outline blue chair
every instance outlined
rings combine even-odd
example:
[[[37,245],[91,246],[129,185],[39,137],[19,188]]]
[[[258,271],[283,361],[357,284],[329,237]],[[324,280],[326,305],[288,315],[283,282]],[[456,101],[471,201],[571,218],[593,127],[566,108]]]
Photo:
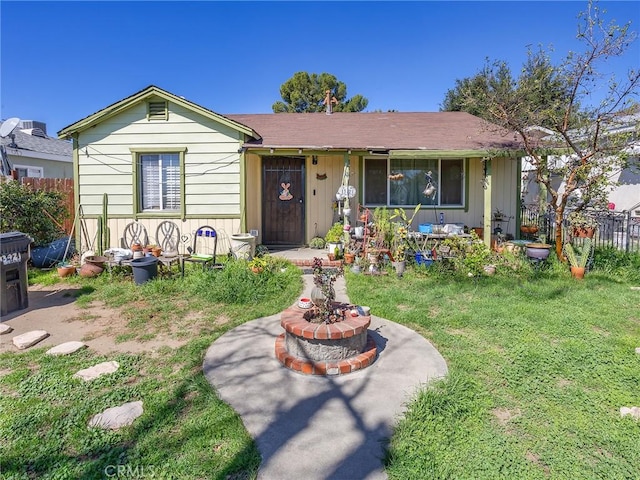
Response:
[[[183,262],[189,262],[201,264],[203,266],[203,270],[207,268],[222,269],[223,265],[216,262],[218,234],[213,227],[206,225],[198,228],[194,235],[193,242],[193,246],[187,248],[189,255],[183,257]],[[184,275],[184,263],[182,270]]]

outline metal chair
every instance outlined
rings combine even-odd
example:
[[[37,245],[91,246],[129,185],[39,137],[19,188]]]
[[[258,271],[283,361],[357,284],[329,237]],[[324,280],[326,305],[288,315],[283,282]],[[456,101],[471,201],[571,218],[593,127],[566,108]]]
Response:
[[[179,252],[180,236],[180,232],[178,227],[174,222],[166,220],[160,223],[156,230],[156,241],[162,252],[158,259],[161,265],[165,266],[170,273],[173,264],[176,264],[182,273],[182,260]]]
[[[189,255],[182,258],[182,272],[184,276],[184,262],[190,262],[202,264],[203,270],[208,267],[218,269],[223,268],[222,264],[216,262],[218,234],[213,227],[206,225],[198,228],[194,234],[193,243],[193,247],[188,247]]]
[[[130,222],[125,228],[123,234],[121,238],[121,247],[126,249],[130,249],[133,244],[137,243],[143,246],[143,247],[148,245],[148,236],[147,231],[143,224],[136,222]]]

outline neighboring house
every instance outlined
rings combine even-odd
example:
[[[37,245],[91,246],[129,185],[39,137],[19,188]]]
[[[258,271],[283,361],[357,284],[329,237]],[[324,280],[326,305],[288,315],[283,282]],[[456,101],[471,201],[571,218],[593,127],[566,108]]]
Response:
[[[609,130],[608,133],[623,133],[634,132],[634,138],[624,153],[628,156],[628,167],[614,174],[610,179],[613,184],[608,195],[608,201],[615,206],[615,211],[622,212],[630,212],[631,216],[640,218],[640,210],[638,206],[640,199],[640,137],[640,112],[622,117],[618,121],[619,127],[614,130]],[[531,206],[538,205],[540,192],[539,187],[535,180],[535,171],[525,156],[522,161],[522,182],[521,192],[523,204]],[[554,189],[562,191],[563,187],[562,177],[551,179]],[[541,139],[553,138],[553,132],[540,129],[546,136],[541,133]],[[557,157],[560,164],[566,160],[567,156]]]
[[[97,219],[103,212],[103,198],[107,194],[108,223],[111,233],[110,244],[115,247],[126,224],[135,219],[144,223],[152,236],[160,220],[174,219],[188,238],[201,225],[212,225],[227,239],[231,234],[256,230],[259,242],[268,245],[303,245],[316,235],[324,235],[334,220],[336,193],[344,182],[355,188],[356,196],[351,199],[352,219],[360,206],[410,207],[423,204],[417,223],[435,223],[443,213],[446,222],[485,227],[485,241],[490,242],[491,212],[499,209],[513,219],[502,225],[502,230],[514,234],[519,203],[520,158],[495,156],[497,151],[516,150],[512,135],[501,135],[487,129],[483,120],[463,112],[413,113],[337,113],[221,115],[152,85],[59,131],[59,138],[72,138],[77,204],[82,206],[84,223],[91,236],[95,235]],[[427,198],[424,194],[429,171],[436,190]]]
[[[5,150],[11,168],[16,174],[19,179],[23,177],[52,178],[73,178],[73,171],[72,144],[68,141],[47,136],[45,123],[23,119],[13,130],[11,135],[0,139]]]

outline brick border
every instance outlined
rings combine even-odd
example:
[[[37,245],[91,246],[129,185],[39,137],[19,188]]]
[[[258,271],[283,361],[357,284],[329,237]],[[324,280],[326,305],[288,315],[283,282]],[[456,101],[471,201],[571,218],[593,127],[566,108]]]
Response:
[[[347,317],[343,321],[330,324],[320,323],[311,323],[303,318],[303,315],[306,310],[302,309],[297,306],[293,306],[281,312],[281,326],[287,332],[295,336],[307,339],[334,340],[352,337],[366,331],[371,322],[371,316],[365,316]]]
[[[303,374],[314,375],[338,375],[350,373],[367,367],[375,361],[377,353],[377,346],[372,336],[368,334],[365,349],[362,353],[353,357],[337,361],[315,361],[294,356],[287,351],[285,341],[285,332],[276,339],[275,346],[275,356],[285,367]],[[356,335],[365,333],[371,322],[371,316],[363,316],[349,317],[342,321],[331,324],[319,323],[311,323],[303,318],[304,310],[295,305],[281,312],[281,325],[288,334],[306,339],[329,340],[336,340],[348,338]]]
[[[276,339],[275,346],[275,354],[277,358],[283,366],[297,372],[308,375],[340,375],[350,373],[368,367],[375,361],[377,352],[377,346],[372,336],[367,333],[367,343],[364,352],[354,357],[338,361],[313,361],[299,358],[292,355],[286,350],[285,343],[285,334],[283,333]]]

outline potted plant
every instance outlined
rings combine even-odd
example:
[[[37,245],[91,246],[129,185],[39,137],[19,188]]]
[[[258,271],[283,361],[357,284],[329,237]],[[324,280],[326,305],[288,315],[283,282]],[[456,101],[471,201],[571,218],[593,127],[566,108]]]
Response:
[[[340,251],[344,250],[342,241],[344,237],[344,227],[342,223],[336,221],[324,237],[327,247],[329,253],[335,253],[336,248]]]
[[[267,261],[264,257],[260,256],[256,256],[248,262],[248,265],[252,272],[258,274],[262,272],[267,266]]]
[[[344,256],[345,263],[349,264],[353,264],[357,255],[361,252],[361,248],[359,243],[352,239],[346,246]]]
[[[533,235],[537,233],[539,229],[537,225],[528,223],[526,223],[521,225],[520,229],[521,233]]]
[[[505,220],[506,216],[503,212],[498,209],[496,209],[492,216],[493,221],[497,222],[501,222]]]
[[[593,238],[597,225],[596,219],[587,215],[582,211],[574,211],[569,214],[567,218],[572,232],[572,236],[580,238]]]
[[[563,250],[570,266],[571,274],[576,278],[581,279],[584,277],[586,266],[591,255],[593,246],[592,239],[588,237],[584,239],[582,246],[575,246],[570,243],[565,243]]]
[[[325,270],[322,265],[322,260],[317,257],[313,259],[313,281],[315,285],[310,294],[312,301],[318,310],[317,314],[321,322],[330,323],[334,312],[333,304],[335,300],[335,294],[334,284],[338,277],[342,276],[344,273],[341,263],[339,267]]]
[[[309,243],[309,247],[315,249],[323,249],[325,246],[325,241],[322,237],[316,236],[311,239]]]
[[[67,262],[61,262],[56,265],[59,277],[63,278],[71,276],[76,274],[76,266],[71,264]]]

